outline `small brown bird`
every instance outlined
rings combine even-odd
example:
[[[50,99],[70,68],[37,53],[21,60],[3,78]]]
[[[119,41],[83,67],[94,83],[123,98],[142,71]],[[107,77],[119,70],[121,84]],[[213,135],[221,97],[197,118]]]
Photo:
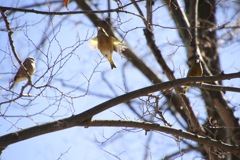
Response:
[[[33,75],[36,69],[35,63],[36,63],[34,59],[32,57],[28,57],[28,59],[27,57],[23,63],[24,67],[26,68],[28,72],[29,76]],[[24,69],[23,68],[23,67],[20,67],[15,77],[14,78],[12,85],[10,87],[11,90],[15,85],[21,81],[29,79],[28,78],[28,77]]]
[[[98,27],[98,32],[97,36],[93,38],[89,41],[89,45],[94,49],[96,49],[98,48],[104,57],[106,57],[110,63],[111,67],[111,69],[116,68],[116,67],[113,61],[112,57],[112,53],[113,51],[120,52],[124,51],[127,47],[120,42],[116,39],[113,37],[109,36],[106,32],[102,27]]]
[[[189,70],[187,74],[187,77],[189,77],[202,76],[203,72],[203,70],[201,62],[199,58],[198,57],[195,61],[195,62],[191,68]],[[184,92],[185,94],[186,92],[189,88],[189,86],[185,86],[183,90]]]

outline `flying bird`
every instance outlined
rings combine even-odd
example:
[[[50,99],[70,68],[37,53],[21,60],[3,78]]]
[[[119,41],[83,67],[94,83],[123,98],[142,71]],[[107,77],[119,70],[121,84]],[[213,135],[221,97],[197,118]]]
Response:
[[[109,62],[111,66],[111,69],[116,68],[116,66],[113,61],[112,54],[113,51],[118,52],[123,52],[127,47],[124,45],[119,41],[113,37],[109,36],[106,32],[102,27],[98,27],[98,32],[97,36],[89,40],[89,45],[94,49],[99,49],[103,56],[108,59]]]

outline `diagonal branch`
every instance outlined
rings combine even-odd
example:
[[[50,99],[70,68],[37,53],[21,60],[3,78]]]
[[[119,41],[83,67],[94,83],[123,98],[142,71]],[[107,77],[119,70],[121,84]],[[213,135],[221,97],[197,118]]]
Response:
[[[164,90],[183,85],[187,83],[194,82],[206,82],[223,80],[228,79],[239,78],[240,76],[240,72],[229,74],[207,77],[191,77],[179,79],[173,81],[169,81],[167,82],[154,85],[143,88],[130,92],[109,100],[98,105],[86,111],[74,116],[57,121],[52,122],[36,126],[17,132],[8,134],[0,137],[0,150],[2,150],[11,144],[24,140],[37,136],[69,128],[77,126],[83,122],[89,121],[93,116],[119,104],[126,102],[139,97],[148,95],[150,93],[158,91]]]
[[[82,126],[103,127],[103,126],[110,127],[126,127],[137,128],[141,128],[147,131],[157,131],[162,132],[176,136],[182,137],[199,143],[208,145],[210,147],[215,147],[223,150],[229,152],[233,153],[237,156],[240,156],[240,148],[237,146],[232,145],[207,137],[194,134],[189,132],[183,131],[180,129],[175,129],[170,127],[160,126],[159,124],[155,124],[146,122],[124,121],[120,120],[116,121],[100,120],[95,120],[90,122],[86,122],[78,121],[77,120],[72,123],[73,126]],[[60,130],[64,129],[69,128],[68,122],[64,120],[60,120],[60,121],[53,122],[37,126],[30,128],[17,132],[0,137],[1,146],[0,147],[8,140],[14,139],[18,139],[22,138],[22,136],[28,135],[32,133],[37,131],[41,131],[43,128],[47,128],[49,130],[55,128],[56,130]]]
[[[180,37],[181,37],[185,45],[188,47],[192,40],[192,36],[190,30],[189,31],[190,26],[189,22],[187,18],[187,17],[182,9],[183,8],[179,5],[177,0],[171,0],[170,7],[169,6],[170,14],[171,14],[176,25],[178,29]],[[161,0],[166,4],[170,3],[169,2],[169,0]]]
[[[154,40],[154,36],[152,32],[148,29],[145,29],[144,32],[146,39],[148,45],[155,57],[157,61],[167,76],[169,80],[174,80],[175,78],[172,71],[171,70],[168,66],[161,53],[161,52],[156,45],[155,41]],[[189,120],[191,129],[197,133],[202,135],[204,131],[200,124],[199,123],[193,111],[189,101],[185,95],[184,94],[180,94],[182,89],[178,87],[176,87],[176,91],[179,98],[182,101],[181,106],[185,106],[183,109],[184,113],[186,113],[187,119],[184,120],[190,119]],[[177,107],[175,108],[180,107],[180,105],[174,107]]]
[[[108,121],[102,120],[104,121],[95,120],[97,121],[87,122],[86,121],[85,125],[96,126],[100,126],[100,127],[104,126],[113,127],[126,127],[137,128],[141,128],[147,131],[158,131],[163,132],[169,134],[171,134],[175,136],[179,136],[187,139],[192,140],[201,144],[204,144],[208,146],[209,147],[215,147],[234,154],[239,157],[240,157],[240,147],[238,146],[231,145],[217,140],[213,139],[210,137],[202,136],[194,134],[189,132],[183,131],[180,129],[176,129],[158,125],[160,124],[156,124],[145,122],[125,121]]]
[[[204,99],[206,104],[208,104],[206,100],[210,99],[213,103],[209,104],[209,108],[210,107],[214,107],[213,109],[217,111],[217,113],[230,131],[232,132],[232,138],[234,141],[238,141],[239,144],[240,142],[240,126],[233,112],[230,108],[228,104],[224,95],[220,92],[213,92],[209,91],[207,95],[205,95]],[[189,30],[190,26],[189,22],[186,15],[185,14],[182,10],[177,0],[172,0],[171,3],[170,12],[176,24],[179,29],[180,36],[182,39],[184,43],[188,48],[188,54],[190,49],[189,46],[191,43],[193,37]],[[213,72],[213,68],[219,68],[219,63],[218,57],[216,54],[216,37],[215,33],[210,33],[209,37],[211,41],[212,38],[214,42],[212,42],[210,48],[203,48],[200,52],[205,55],[206,54],[208,58],[211,62],[210,69],[207,67],[206,63],[204,63],[204,67],[207,75],[214,75],[211,73],[212,72],[216,74],[219,70],[219,69],[217,71]],[[215,15],[213,15],[215,12],[215,7],[210,3],[214,3],[214,1],[200,1],[206,5],[202,7],[213,7],[212,9],[207,8],[210,12],[206,12],[203,8],[198,7],[198,11],[202,11],[202,13],[206,17],[201,17],[199,12],[199,17],[203,19],[207,17],[211,19],[215,22]],[[199,27],[206,28],[207,26],[204,24]],[[167,5],[168,1],[169,0],[163,0]],[[201,31],[198,31],[202,28],[199,28],[197,32],[202,33]],[[208,17],[210,13],[211,17]],[[204,40],[203,43],[207,43]],[[193,4],[195,1],[194,2],[191,1]],[[200,38],[199,41],[201,41]],[[210,71],[209,70],[211,69],[211,72]]]
[[[236,92],[240,92],[240,88],[232,87],[228,87],[220,85],[217,85],[205,83],[195,83],[191,84],[190,82],[189,86],[197,87],[202,89],[214,91],[220,91],[224,92],[227,91]]]
[[[8,34],[8,38],[10,43],[11,49],[14,55],[14,56],[18,62],[20,66],[24,69],[25,72],[28,77],[28,81],[31,85],[31,80],[30,75],[29,75],[27,70],[23,64],[18,56],[18,55],[15,49],[14,42],[12,37],[13,31],[11,29],[10,24],[5,13],[5,10],[0,9],[1,14],[6,26]],[[23,88],[22,90],[21,94],[23,92]]]
[[[139,58],[135,52],[128,46],[129,48],[123,52],[124,56],[126,56],[131,63],[142,73],[154,84],[158,83],[162,83],[162,79],[149,67],[143,62],[141,58]],[[105,29],[110,35],[114,35],[108,24],[103,23],[103,22],[97,15],[93,14],[86,14],[86,15],[92,22],[95,26],[98,26],[99,24],[104,25],[100,27],[106,28]],[[175,106],[179,106],[179,105],[181,102],[177,96],[173,92],[169,91],[168,92],[164,92],[164,94],[169,101],[169,102]],[[77,3],[82,10],[85,11],[85,10],[90,12],[91,8],[85,1],[77,1]],[[181,114],[184,119],[187,119],[184,111],[178,107],[176,107],[177,111]],[[120,37],[118,34],[116,37]],[[127,44],[126,41],[125,44]],[[116,36],[116,33],[115,34]]]

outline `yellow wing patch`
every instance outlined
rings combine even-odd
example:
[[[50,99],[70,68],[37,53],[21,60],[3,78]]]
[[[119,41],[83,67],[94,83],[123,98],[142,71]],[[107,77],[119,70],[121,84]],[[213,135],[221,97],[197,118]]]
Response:
[[[120,53],[124,51],[127,47],[119,41],[113,37],[112,38],[111,36],[114,47],[114,51],[119,52],[120,52]]]
[[[98,49],[98,41],[97,37],[95,37],[91,39],[88,41],[88,43],[91,49],[96,50]]]

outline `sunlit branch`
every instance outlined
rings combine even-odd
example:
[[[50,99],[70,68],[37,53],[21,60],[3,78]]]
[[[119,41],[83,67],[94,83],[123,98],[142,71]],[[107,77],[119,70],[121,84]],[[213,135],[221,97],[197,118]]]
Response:
[[[200,136],[189,132],[183,131],[180,129],[176,129],[169,127],[161,126],[158,124],[151,123],[147,122],[125,121],[120,120],[116,121],[98,120],[93,120],[95,121],[87,122],[75,121],[74,126],[81,126],[102,127],[123,127],[140,128],[146,131],[157,131],[162,132],[176,136],[182,137],[187,139],[192,140],[201,144],[205,144],[209,146],[210,147],[216,147],[229,152],[233,153],[237,156],[240,156],[240,148],[237,146],[232,145],[204,136]],[[14,141],[19,140],[26,136],[29,136],[33,131],[36,132],[40,131],[40,132],[44,129],[50,130],[50,127],[52,127],[59,130],[68,128],[68,124],[63,120],[59,121],[45,124],[22,130],[22,131],[17,132],[0,137],[0,145],[1,149],[4,149],[4,145],[7,145],[8,140],[9,141],[13,142]]]
[[[52,122],[25,129],[21,131],[13,133],[0,137],[0,150],[2,150],[8,146],[10,144],[14,143],[30,138],[44,134],[61,130],[72,127],[77,126],[83,122],[86,121],[90,121],[93,116],[102,112],[108,109],[124,102],[129,101],[135,98],[148,95],[150,93],[163,90],[172,88],[174,87],[183,85],[187,83],[194,82],[204,82],[218,81],[228,79],[239,78],[240,76],[240,72],[236,72],[238,73],[224,74],[208,77],[191,77],[179,79],[173,81],[169,81],[167,82],[154,85],[143,88],[130,92],[109,100],[98,105],[88,110],[77,115],[66,118],[59,121]]]
[[[146,36],[147,43],[149,47],[154,55],[156,60],[163,70],[167,76],[169,80],[173,80],[176,79],[167,63],[166,62],[163,57],[160,48],[159,50],[155,42],[153,33],[148,29],[145,29],[144,32],[145,38]],[[181,105],[186,107],[183,107],[183,110],[186,114],[189,120],[190,126],[195,133],[201,134],[205,131],[204,130],[199,123],[196,116],[195,116],[191,106],[189,102],[189,100],[184,94],[180,94],[182,91],[182,89],[178,87],[175,88],[175,89],[178,96],[182,103]]]
[[[91,122],[85,122],[85,124],[80,124],[83,126],[88,125],[86,126],[91,126],[95,127],[100,126],[100,127],[104,126],[109,127],[124,127],[141,128],[146,131],[158,131],[174,135],[175,136],[179,136],[187,139],[192,140],[201,144],[204,144],[212,147],[216,147],[235,154],[236,156],[240,156],[240,147],[238,146],[231,145],[217,140],[213,139],[210,137],[202,136],[194,134],[189,132],[183,131],[180,129],[175,129],[170,127],[160,126],[159,124],[155,124],[147,122],[124,121],[108,121],[102,120],[104,121],[95,120]]]
[[[232,87],[225,86],[219,85],[210,84],[206,83],[201,83],[197,82],[199,83],[190,83],[187,85],[194,87],[196,87],[208,90],[215,91],[221,91],[226,92],[224,91],[239,92],[240,94],[240,88]]]

